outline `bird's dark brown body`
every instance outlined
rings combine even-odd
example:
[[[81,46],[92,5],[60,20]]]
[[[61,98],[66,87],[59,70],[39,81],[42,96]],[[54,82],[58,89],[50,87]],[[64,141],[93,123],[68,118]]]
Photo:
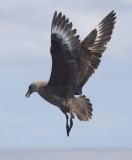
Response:
[[[52,59],[52,69],[50,78],[49,82],[39,81],[33,82],[29,87],[29,89],[26,95],[28,98],[32,92],[38,92],[40,96],[50,103],[60,108],[61,111],[66,115],[67,121],[66,125],[67,131],[67,135],[69,136],[70,129],[72,128],[73,123],[72,119],[75,118],[75,114],[79,120],[84,121],[88,121],[92,116],[92,105],[89,100],[86,96],[82,95],[82,88],[89,78],[94,72],[98,67],[101,60],[102,54],[105,51],[107,42],[111,39],[111,35],[114,27],[116,17],[114,11],[113,11],[106,16],[88,36],[84,40],[80,42],[79,37],[76,33],[76,29],[72,30],[72,23],[69,23],[69,19],[68,19],[60,13],[57,16],[57,12],[55,12],[52,22],[51,31],[51,46],[50,50]],[[68,117],[67,113],[70,113],[70,127],[68,124]],[[76,94],[79,97],[75,97]]]
[[[69,113],[70,109],[69,111],[68,103],[68,99],[65,98],[57,95],[54,93],[54,89],[53,89],[49,87],[44,86],[46,87],[42,89],[42,88],[38,91],[39,95],[44,99],[50,103],[58,107],[65,113]]]

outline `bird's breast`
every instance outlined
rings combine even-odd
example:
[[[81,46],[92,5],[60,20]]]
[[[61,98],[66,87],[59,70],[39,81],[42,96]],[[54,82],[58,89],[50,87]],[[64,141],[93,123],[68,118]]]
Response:
[[[50,90],[43,90],[39,92],[38,92],[41,97],[50,103],[54,105],[59,107],[62,106],[66,106],[66,99],[55,94]]]

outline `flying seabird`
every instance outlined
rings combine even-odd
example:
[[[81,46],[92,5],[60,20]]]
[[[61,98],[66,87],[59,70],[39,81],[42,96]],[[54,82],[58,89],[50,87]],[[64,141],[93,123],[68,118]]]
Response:
[[[76,29],[72,29],[72,23],[60,12],[59,14],[55,11],[52,22],[51,29],[51,44],[50,51],[52,59],[52,69],[50,77],[49,82],[43,81],[38,81],[31,83],[26,94],[26,97],[29,97],[33,92],[37,92],[40,96],[50,103],[60,108],[61,111],[65,114],[66,118],[66,126],[67,136],[69,136],[69,133],[73,125],[73,119],[77,116],[80,121],[89,121],[92,117],[92,113],[93,109],[89,99],[84,95],[82,95],[82,88],[87,81],[94,72],[98,67],[101,60],[102,54],[105,51],[107,42],[109,42],[113,31],[116,17],[116,13],[113,11],[108,14],[86,38],[82,41],[79,40],[79,35],[75,35],[76,33]],[[70,113],[70,126],[68,123],[69,118],[67,113]],[[79,95],[77,96],[74,95]]]

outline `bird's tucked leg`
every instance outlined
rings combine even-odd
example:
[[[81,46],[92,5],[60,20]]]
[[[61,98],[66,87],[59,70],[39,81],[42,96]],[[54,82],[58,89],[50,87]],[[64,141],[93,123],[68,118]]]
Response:
[[[68,120],[69,118],[67,114],[65,114],[66,116],[66,126],[67,136],[69,136],[70,131],[73,125],[73,122],[71,117],[70,119],[70,125],[69,127]]]

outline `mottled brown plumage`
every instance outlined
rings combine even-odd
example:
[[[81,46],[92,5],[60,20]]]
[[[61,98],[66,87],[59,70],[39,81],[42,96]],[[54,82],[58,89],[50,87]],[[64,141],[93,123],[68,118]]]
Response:
[[[56,11],[52,20],[51,31],[51,46],[50,50],[52,59],[52,69],[50,78],[49,82],[39,81],[33,82],[30,86],[26,95],[28,98],[32,92],[38,92],[40,96],[52,104],[59,107],[62,112],[66,115],[67,123],[66,122],[67,136],[68,136],[73,124],[72,120],[75,116],[75,113],[79,120],[84,121],[88,121],[92,116],[92,106],[89,99],[82,95],[82,88],[89,78],[94,72],[98,67],[101,60],[102,54],[105,51],[107,42],[111,39],[111,35],[114,27],[116,17],[113,10],[109,15],[105,17],[89,35],[81,42],[78,35],[76,35],[76,30],[72,28],[72,22],[69,23],[69,19],[66,19],[65,14],[63,17],[61,12],[58,15]],[[70,127],[68,124],[68,117],[67,113],[70,113]],[[75,95],[80,95],[76,98]]]

